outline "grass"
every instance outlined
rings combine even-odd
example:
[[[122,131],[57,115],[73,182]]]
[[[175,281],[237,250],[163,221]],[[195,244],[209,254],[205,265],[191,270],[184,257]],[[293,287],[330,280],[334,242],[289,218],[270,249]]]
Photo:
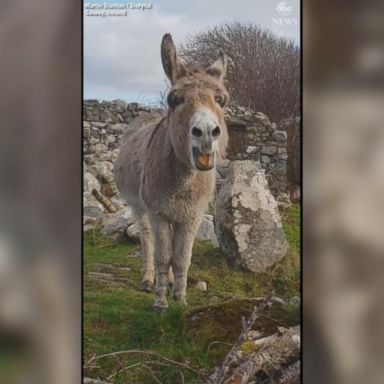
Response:
[[[139,289],[141,278],[140,269],[141,259],[132,255],[140,247],[136,244],[101,237],[97,231],[86,233],[84,241],[84,350],[85,376],[107,380],[114,383],[140,383],[145,384],[160,383],[205,383],[204,378],[229,350],[232,339],[220,340],[224,327],[229,329],[237,324],[231,314],[226,324],[221,317],[220,327],[214,320],[197,323],[197,329],[187,326],[188,315],[201,307],[224,302],[233,297],[243,299],[267,295],[272,291],[278,296],[286,300],[299,295],[300,275],[299,267],[300,243],[300,209],[295,205],[282,211],[283,225],[289,245],[289,249],[286,257],[262,274],[254,274],[239,270],[229,268],[221,252],[206,244],[196,242],[193,252],[193,260],[188,279],[188,308],[180,307],[170,299],[170,307],[166,314],[160,316],[152,311],[153,298],[151,294],[142,293]],[[93,357],[114,352],[129,350],[149,351],[151,354],[135,353],[123,354],[101,358],[87,364]],[[94,273],[111,273],[115,276],[115,281],[101,281],[90,277]],[[207,282],[208,290],[203,292],[195,288],[196,282],[202,280]],[[290,315],[293,321],[298,322],[297,308]],[[209,324],[211,328],[203,329]]]

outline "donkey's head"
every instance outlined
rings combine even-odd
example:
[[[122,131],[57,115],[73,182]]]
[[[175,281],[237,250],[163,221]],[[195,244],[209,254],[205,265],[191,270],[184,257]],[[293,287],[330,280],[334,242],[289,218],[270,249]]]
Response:
[[[199,66],[186,66],[178,56],[170,34],[165,34],[161,46],[161,54],[163,66],[172,86],[168,95],[167,100],[169,106],[168,117],[168,123],[170,136],[175,153],[179,160],[189,167],[201,171],[207,171],[215,167],[217,153],[224,156],[228,138],[224,118],[224,109],[227,104],[229,96],[223,84],[223,80],[226,70],[226,59],[224,53],[220,53],[217,61],[207,68]]]

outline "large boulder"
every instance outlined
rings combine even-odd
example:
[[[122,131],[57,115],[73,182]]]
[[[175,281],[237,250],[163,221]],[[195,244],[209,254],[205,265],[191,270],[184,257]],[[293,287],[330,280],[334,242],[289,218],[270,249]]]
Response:
[[[260,272],[281,259],[286,254],[287,246],[276,201],[269,190],[267,180],[259,162],[250,160],[232,161],[227,168],[226,176],[223,180],[217,196],[215,212],[215,229],[220,246],[223,250],[232,264],[239,265],[253,272]]]
[[[214,228],[213,220],[213,216],[208,214],[204,214],[196,235],[197,240],[210,243],[212,246],[217,247],[219,245],[217,240]]]

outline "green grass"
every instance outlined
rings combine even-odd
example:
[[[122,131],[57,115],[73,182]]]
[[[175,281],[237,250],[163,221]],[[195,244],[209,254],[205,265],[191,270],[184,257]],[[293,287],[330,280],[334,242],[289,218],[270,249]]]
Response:
[[[170,307],[166,314],[158,315],[152,311],[153,295],[143,293],[139,290],[141,278],[140,268],[141,258],[132,257],[132,253],[139,249],[138,245],[101,237],[97,231],[86,233],[84,241],[84,352],[85,376],[104,379],[118,371],[123,371],[108,381],[113,383],[151,384],[159,381],[163,383],[182,383],[182,375],[186,383],[205,383],[204,378],[228,351],[233,340],[229,337],[224,340],[216,339],[223,335],[223,328],[230,328],[237,324],[233,314],[229,312],[228,326],[221,317],[221,325],[215,324],[215,317],[197,324],[195,329],[186,325],[191,318],[187,316],[202,307],[224,302],[233,297],[242,299],[263,296],[271,292],[287,301],[293,296],[299,296],[300,213],[298,205],[282,211],[283,224],[289,245],[287,256],[264,273],[255,275],[241,270],[229,268],[222,253],[207,244],[196,243],[193,252],[193,259],[188,279],[188,308],[180,307],[170,299]],[[113,352],[129,350],[151,351],[148,355],[133,353],[101,358],[90,364],[86,364],[92,357]],[[100,281],[90,278],[89,272],[109,272],[110,267],[117,278],[116,282]],[[207,282],[208,289],[205,293],[194,287],[199,279]],[[297,308],[289,314],[293,322],[298,322]],[[180,367],[172,361],[186,365]],[[209,324],[210,328],[204,329]]]

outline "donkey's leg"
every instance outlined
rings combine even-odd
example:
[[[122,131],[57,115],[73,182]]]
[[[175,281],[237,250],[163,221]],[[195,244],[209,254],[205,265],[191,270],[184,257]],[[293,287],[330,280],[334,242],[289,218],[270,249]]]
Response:
[[[154,306],[156,310],[161,311],[168,307],[167,297],[168,285],[168,277],[172,255],[172,230],[169,222],[158,216],[151,217],[151,225],[154,238],[154,253],[156,277],[155,296],[155,301]]]
[[[172,266],[172,264],[169,269],[168,277],[169,287],[171,289],[173,289],[174,281],[174,276]]]
[[[172,265],[174,276],[174,288],[173,288],[175,300],[186,306],[187,304],[186,296],[187,280],[187,276],[191,261],[193,244],[199,221],[196,217],[196,220],[191,220],[191,222],[185,223],[180,223],[175,226],[174,245],[174,253],[172,261]]]
[[[143,276],[141,286],[141,291],[149,292],[153,289],[155,273],[154,269],[153,248],[153,240],[148,216],[146,213],[142,213],[138,218],[138,222],[140,229],[140,235],[141,245],[143,256],[143,263],[142,270]]]

